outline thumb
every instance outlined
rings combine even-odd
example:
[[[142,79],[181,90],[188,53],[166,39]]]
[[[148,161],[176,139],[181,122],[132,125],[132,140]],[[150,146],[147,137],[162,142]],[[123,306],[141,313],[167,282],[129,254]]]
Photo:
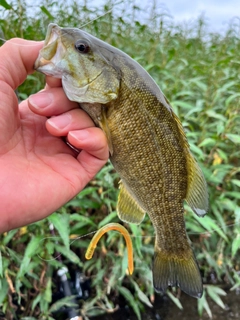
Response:
[[[0,49],[0,131],[1,133],[0,138],[1,154],[7,152],[11,146],[12,143],[9,144],[10,141],[14,142],[15,133],[20,125],[20,121],[17,96],[14,91],[26,78],[28,74],[33,72],[33,66],[39,51],[43,44],[42,42],[29,41],[17,38],[7,41]]]
[[[20,120],[18,112],[18,101],[17,97],[15,93],[9,85],[5,82],[0,80],[0,133],[1,131],[0,138],[0,154],[6,153],[9,149],[9,147],[11,148],[8,143],[12,139],[20,124]]]
[[[34,71],[33,67],[39,51],[43,45],[43,42],[38,42],[25,40],[23,39],[15,38],[6,42],[0,49],[0,79],[10,85],[10,87],[14,90],[25,80],[28,74]]]

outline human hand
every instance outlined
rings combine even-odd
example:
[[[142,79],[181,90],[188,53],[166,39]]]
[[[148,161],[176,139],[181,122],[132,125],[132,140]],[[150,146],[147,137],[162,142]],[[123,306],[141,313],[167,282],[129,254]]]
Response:
[[[107,161],[109,154],[106,138],[101,129],[95,127],[92,121],[86,113],[79,108],[77,104],[68,100],[64,93],[59,79],[47,78],[45,89],[19,104],[14,90],[26,79],[27,75],[33,72],[33,66],[43,42],[36,42],[19,39],[12,39],[4,44],[0,49],[0,210],[1,214],[0,233],[18,227],[23,226],[44,218],[49,215],[81,191]],[[69,142],[75,147],[82,150],[78,155],[63,142],[61,136],[67,136]]]

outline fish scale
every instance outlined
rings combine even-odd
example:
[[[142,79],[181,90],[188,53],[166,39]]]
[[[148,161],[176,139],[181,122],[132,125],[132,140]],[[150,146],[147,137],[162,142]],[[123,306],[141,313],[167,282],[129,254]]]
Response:
[[[123,52],[83,31],[75,28],[61,28],[54,24],[49,24],[44,47],[40,52],[34,66],[37,70],[46,74],[62,78],[62,86],[68,98],[79,103],[81,108],[87,112],[94,122],[98,126],[105,132],[110,150],[110,160],[121,178],[117,208],[118,216],[124,222],[140,224],[147,211],[155,230],[156,236],[153,266],[153,284],[156,290],[163,292],[170,286],[178,286],[188,294],[194,297],[201,297],[203,292],[201,275],[186,233],[184,218],[184,199],[198,216],[202,216],[206,214],[208,206],[207,186],[201,170],[191,153],[181,122],[175,114],[170,104],[149,74],[135,61]]]

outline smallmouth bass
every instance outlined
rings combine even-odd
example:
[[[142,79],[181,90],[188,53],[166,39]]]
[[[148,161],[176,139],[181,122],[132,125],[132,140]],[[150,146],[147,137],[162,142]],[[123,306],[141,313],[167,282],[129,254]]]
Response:
[[[202,281],[198,266],[188,240],[185,227],[183,203],[185,199],[196,215],[202,216],[206,214],[208,206],[207,186],[201,170],[191,153],[183,128],[180,121],[173,111],[171,106],[157,85],[147,72],[135,61],[126,54],[112,46],[79,29],[73,28],[61,28],[55,24],[49,24],[44,46],[35,63],[35,69],[45,74],[62,79],[62,86],[68,98],[79,103],[81,108],[87,112],[97,126],[101,127],[107,137],[110,153],[110,160],[121,178],[117,209],[119,218],[125,222],[140,224],[147,212],[153,224],[156,233],[155,250],[153,265],[153,283],[156,290],[163,292],[170,286],[178,286],[185,292],[194,297],[201,297],[203,292]]]

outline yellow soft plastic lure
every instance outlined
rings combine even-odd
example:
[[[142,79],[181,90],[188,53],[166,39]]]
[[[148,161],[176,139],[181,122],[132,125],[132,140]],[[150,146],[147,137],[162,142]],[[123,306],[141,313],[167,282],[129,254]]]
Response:
[[[93,254],[98,242],[103,235],[107,232],[111,230],[115,230],[118,231],[124,236],[126,243],[128,255],[128,268],[130,275],[132,274],[134,269],[133,254],[133,250],[131,238],[129,233],[126,228],[121,225],[117,223],[109,223],[98,230],[92,239],[90,243],[86,252],[85,257],[88,260],[92,258]]]

